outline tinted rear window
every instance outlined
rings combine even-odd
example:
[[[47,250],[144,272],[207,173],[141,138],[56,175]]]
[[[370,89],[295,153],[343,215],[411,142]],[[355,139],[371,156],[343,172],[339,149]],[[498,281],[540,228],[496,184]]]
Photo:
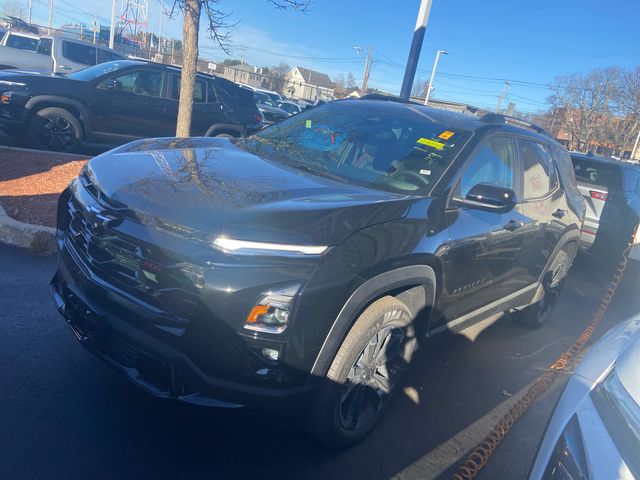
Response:
[[[37,38],[33,38],[25,37],[18,35],[9,34],[6,44],[6,46],[14,48],[32,51],[36,51],[39,42]]]
[[[255,103],[253,99],[253,92],[239,87],[231,82],[226,82],[215,79],[214,86],[218,98],[225,104],[255,108]]]
[[[88,65],[94,65],[97,63],[96,52],[96,48],[91,46],[67,41],[63,41],[63,56],[68,59],[76,63]]]
[[[620,169],[615,165],[606,163],[572,156],[572,160],[577,181],[608,188],[620,183]]]

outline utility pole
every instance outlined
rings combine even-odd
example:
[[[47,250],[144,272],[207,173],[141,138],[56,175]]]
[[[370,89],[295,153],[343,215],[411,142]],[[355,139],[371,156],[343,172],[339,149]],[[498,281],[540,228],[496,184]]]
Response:
[[[441,54],[448,55],[448,52],[442,50],[438,50],[435,58],[434,65],[432,70],[425,97],[424,105],[428,105],[429,100],[431,91],[433,87],[433,82],[436,71]]]
[[[421,0],[421,3],[411,45],[400,94],[400,98],[407,100],[409,99],[417,67],[431,7],[432,0]]]
[[[506,95],[506,93],[510,84],[508,81],[505,81],[505,84],[502,91],[497,104],[496,109],[496,113],[498,113],[502,102]]]
[[[52,20],[53,10],[53,0],[49,0],[49,8],[48,27],[48,35],[51,35]]]
[[[28,19],[28,23],[31,23],[32,21],[32,1],[34,0],[29,0],[28,6],[29,10]]]
[[[369,44],[367,55],[365,62],[361,92],[361,95],[366,95],[367,91],[367,86],[371,68],[372,60],[372,49]]]
[[[112,0],[112,7],[111,22],[110,31],[109,44],[109,48],[112,49],[114,48],[115,36],[116,22],[117,0]]]

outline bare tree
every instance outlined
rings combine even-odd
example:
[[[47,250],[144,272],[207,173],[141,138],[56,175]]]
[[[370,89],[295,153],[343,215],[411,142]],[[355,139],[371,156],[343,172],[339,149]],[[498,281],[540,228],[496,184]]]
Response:
[[[27,9],[26,4],[24,0],[5,0],[2,4],[1,10],[3,15],[6,16],[14,17],[23,19],[26,13]]]
[[[602,128],[603,120],[607,115],[611,115],[613,103],[617,88],[617,80],[620,74],[618,68],[613,67],[605,69],[595,69],[585,74],[572,74],[557,78],[552,85],[553,95],[549,98],[549,102],[560,115],[559,123],[571,136],[571,143],[581,150],[586,150],[596,138],[599,128]]]
[[[269,71],[276,77],[284,77],[291,69],[290,65],[286,63],[282,62],[275,66],[269,67]]]
[[[352,89],[356,87],[356,81],[354,76],[352,72],[349,72],[347,76],[346,82],[346,86],[348,89]]]
[[[234,25],[229,22],[230,15],[219,8],[223,0],[174,0],[170,14],[172,18],[177,11],[183,11],[183,55],[179,106],[176,132],[176,136],[181,137],[189,136],[191,124],[193,97],[197,67],[198,49],[198,36],[200,25],[201,14],[204,10],[209,35],[220,47],[224,52],[229,53],[230,39],[230,31]],[[281,9],[293,9],[306,12],[311,0],[267,0],[275,7]]]
[[[425,97],[428,84],[428,80],[422,79],[417,79],[414,83],[412,88],[411,95],[417,97]]]
[[[334,77],[333,82],[338,88],[344,89],[346,85],[346,81],[344,73],[340,73]]]

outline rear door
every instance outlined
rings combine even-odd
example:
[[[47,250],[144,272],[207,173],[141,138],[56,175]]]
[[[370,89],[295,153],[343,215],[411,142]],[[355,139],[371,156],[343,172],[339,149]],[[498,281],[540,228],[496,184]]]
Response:
[[[213,80],[197,75],[194,89],[194,97],[191,127],[191,134],[197,136],[204,136],[212,125],[216,123],[220,123],[221,117],[221,105],[213,89]],[[168,73],[169,78],[167,106],[169,114],[173,119],[174,123],[174,131],[177,119],[180,90],[180,73]]]
[[[533,283],[539,279],[556,246],[572,221],[573,217],[564,191],[560,186],[557,168],[553,159],[548,145],[535,139],[520,137],[518,141],[518,149],[522,170],[523,180],[522,199],[518,206],[523,216],[524,225],[522,229],[524,243],[518,263],[524,270],[527,283]]]
[[[54,72],[58,73],[66,74],[92,66],[97,64],[97,51],[96,47],[76,42],[66,39],[59,39],[54,42]]]

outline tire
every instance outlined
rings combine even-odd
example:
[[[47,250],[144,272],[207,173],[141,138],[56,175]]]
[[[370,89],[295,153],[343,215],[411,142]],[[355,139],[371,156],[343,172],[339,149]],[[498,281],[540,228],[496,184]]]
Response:
[[[517,322],[530,328],[538,328],[545,324],[549,319],[556,305],[564,284],[567,273],[571,265],[571,261],[568,255],[565,251],[560,251],[554,260],[549,270],[545,276],[542,284],[544,292],[543,297],[541,300],[523,309],[514,313],[514,318]]]
[[[42,150],[46,150],[62,152],[72,152],[76,150],[82,141],[82,127],[80,122],[77,117],[67,110],[55,107],[48,107],[40,110],[34,113],[29,121],[27,129],[27,140],[30,146]]]
[[[410,362],[416,346],[416,338],[410,310],[400,301],[393,297],[388,296],[375,301],[359,316],[340,347],[323,382],[319,387],[320,391],[311,407],[307,429],[310,434],[322,443],[332,448],[348,447],[363,439],[381,420],[400,382],[403,373]],[[372,354],[369,363],[367,357]]]

